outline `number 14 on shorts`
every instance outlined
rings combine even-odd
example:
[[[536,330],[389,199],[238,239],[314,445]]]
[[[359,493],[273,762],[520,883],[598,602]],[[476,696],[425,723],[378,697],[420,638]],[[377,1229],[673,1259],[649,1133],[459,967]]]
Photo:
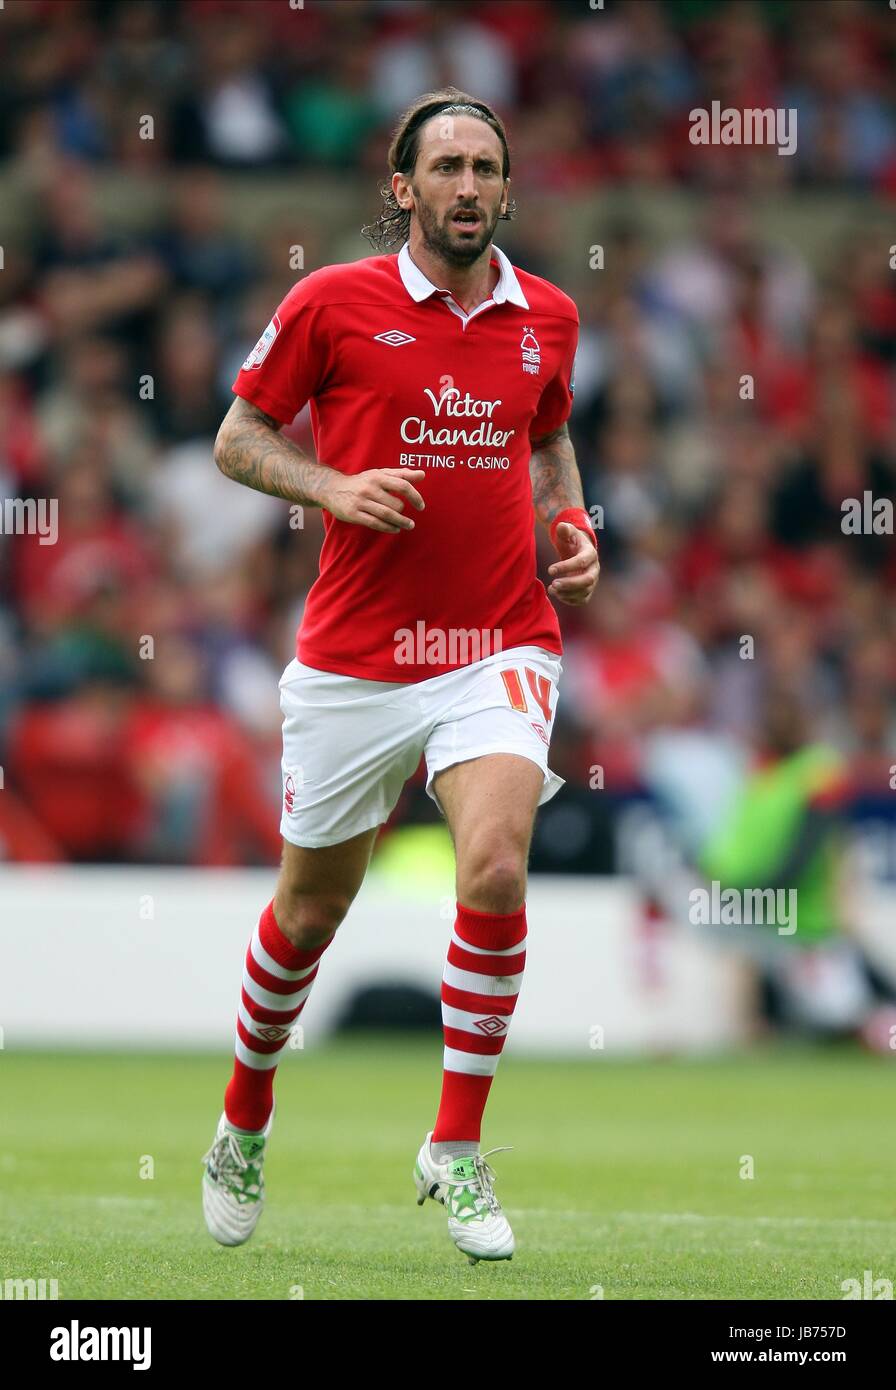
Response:
[[[535,702],[543,714],[546,723],[550,723],[552,715],[550,700],[552,684],[548,677],[538,674],[528,666],[523,668],[529,690]],[[530,711],[518,668],[508,668],[501,671],[502,678],[511,707],[516,710],[526,714]]]

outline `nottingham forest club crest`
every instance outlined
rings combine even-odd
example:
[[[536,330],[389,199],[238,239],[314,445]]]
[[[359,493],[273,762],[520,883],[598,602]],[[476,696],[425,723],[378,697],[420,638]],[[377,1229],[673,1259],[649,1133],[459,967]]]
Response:
[[[523,334],[521,342],[522,364],[522,370],[527,373],[535,375],[539,374],[540,368],[540,348],[532,328],[527,326],[523,330]]]

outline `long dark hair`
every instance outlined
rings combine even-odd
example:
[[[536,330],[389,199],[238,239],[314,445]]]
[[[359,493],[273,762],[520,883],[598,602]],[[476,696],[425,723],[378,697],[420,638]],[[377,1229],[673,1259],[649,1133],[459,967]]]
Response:
[[[387,157],[390,173],[412,174],[415,167],[419,149],[420,129],[432,117],[440,114],[455,115],[472,115],[485,121],[498,135],[503,150],[502,176],[505,181],[509,177],[510,159],[506,133],[502,121],[488,105],[455,87],[450,86],[437,91],[424,94],[403,112],[393,132]],[[377,250],[383,251],[401,246],[408,238],[412,210],[400,208],[389,181],[379,189],[383,200],[382,210],[376,220],[362,228],[361,232]],[[509,199],[506,211],[499,216],[511,221],[516,210],[516,201]]]

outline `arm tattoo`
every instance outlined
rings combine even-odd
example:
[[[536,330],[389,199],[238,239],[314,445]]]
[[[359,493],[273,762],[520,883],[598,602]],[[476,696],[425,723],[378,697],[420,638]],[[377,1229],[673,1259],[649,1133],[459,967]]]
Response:
[[[582,486],[573,448],[566,423],[558,429],[532,443],[532,452],[530,460],[530,474],[535,512],[539,519],[548,527],[558,513],[567,507],[584,507]]]
[[[321,499],[336,470],[315,462],[289,441],[279,437],[280,422],[238,396],[221,425],[215,444],[214,459],[220,471],[234,480],[263,493],[304,505],[322,505]]]

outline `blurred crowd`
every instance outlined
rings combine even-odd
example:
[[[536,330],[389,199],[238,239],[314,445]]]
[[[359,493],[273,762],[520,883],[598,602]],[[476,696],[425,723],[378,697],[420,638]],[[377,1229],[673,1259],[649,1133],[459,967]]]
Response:
[[[558,282],[576,299],[582,321],[572,427],[588,505],[598,507],[603,570],[598,598],[584,610],[563,609],[565,686],[551,763],[570,783],[537,841],[539,867],[613,869],[613,851],[600,840],[609,807],[632,795],[671,799],[704,829],[761,746],[763,701],[775,690],[799,699],[814,737],[842,753],[850,802],[891,816],[896,740],[896,551],[892,531],[843,532],[843,500],[896,498],[896,220],[865,216],[866,205],[896,199],[896,21],[886,6],[852,0],[813,4],[607,2],[605,12],[554,0],[288,3],[8,0],[1,14],[0,175],[21,191],[21,234],[10,239],[0,280],[0,498],[57,498],[59,541],[0,533],[0,859],[218,864],[273,863],[279,854],[279,675],[289,659],[323,529],[311,508],[294,530],[286,505],[229,483],[213,467],[212,445],[237,369],[298,273],[287,264],[290,228],[235,217],[231,178],[348,178],[356,192],[383,181],[389,128],[407,101],[447,80],[492,102],[508,124],[519,217],[495,236],[517,265]],[[568,283],[557,266],[558,221],[526,222],[526,195],[555,195],[561,205],[625,184],[690,190],[697,216],[689,233],[660,240],[632,214],[614,215],[603,236],[604,266]],[[736,107],[796,107],[800,141],[792,158],[745,146],[701,150],[688,142],[688,110],[715,100]],[[820,270],[794,244],[760,235],[752,210],[779,187],[804,189],[807,211],[820,191],[848,194],[842,237],[828,246]],[[114,236],[103,213],[102,181],[112,171],[165,178],[166,205],[138,235]],[[306,269],[340,258],[305,226]],[[396,812],[397,822],[432,810],[412,784]],[[286,433],[311,448],[307,408]],[[138,135],[145,114],[153,116],[153,139]]]
[[[447,0],[165,0],[7,0],[2,28],[5,82],[0,97],[0,157],[39,162],[57,151],[72,157],[135,168],[208,162],[229,169],[366,168],[379,175],[389,121],[422,92],[453,82],[485,99],[511,120],[521,186],[562,190],[624,178],[681,179],[704,177],[712,159],[727,172],[735,161],[747,177],[776,182],[896,189],[896,145],[892,101],[895,43],[891,10],[876,0],[602,0]],[[714,102],[735,109],[790,107],[798,112],[799,142],[793,157],[770,160],[754,149],[720,146],[710,158],[689,141],[689,111]],[[140,137],[140,116],[154,115],[153,139]]]

